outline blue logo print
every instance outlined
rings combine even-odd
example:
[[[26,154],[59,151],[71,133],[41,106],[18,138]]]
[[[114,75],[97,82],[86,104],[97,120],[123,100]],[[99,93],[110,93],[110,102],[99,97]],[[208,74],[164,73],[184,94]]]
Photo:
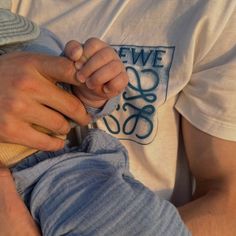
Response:
[[[125,45],[119,46],[115,45],[114,47],[126,67],[126,70],[129,76],[129,82],[127,87],[122,96],[120,104],[112,114],[103,118],[103,123],[108,131],[120,139],[133,141],[144,145],[152,142],[157,133],[158,125],[158,108],[166,101],[168,88],[169,76],[174,54],[175,47],[168,47],[160,46],[154,47]]]

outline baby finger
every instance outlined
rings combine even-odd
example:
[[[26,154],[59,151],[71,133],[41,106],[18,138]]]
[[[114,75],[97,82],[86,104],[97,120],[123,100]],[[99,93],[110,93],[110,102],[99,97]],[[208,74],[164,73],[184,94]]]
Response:
[[[122,72],[114,78],[108,82],[103,86],[103,91],[108,97],[112,97],[117,95],[120,94],[124,90],[128,83],[128,76],[126,72]]]

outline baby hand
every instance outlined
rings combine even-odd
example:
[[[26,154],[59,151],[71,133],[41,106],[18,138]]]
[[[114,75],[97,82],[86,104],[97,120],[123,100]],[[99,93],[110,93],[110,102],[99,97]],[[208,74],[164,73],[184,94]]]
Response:
[[[73,40],[68,42],[65,47],[65,54],[67,57],[75,62],[75,66],[77,70],[76,79],[80,81],[81,85],[73,88],[75,95],[85,104],[92,107],[98,108],[104,105],[108,99],[118,95],[123,91],[126,86],[128,82],[128,76],[124,66],[116,52],[108,45],[104,42],[99,39],[95,38],[91,38],[86,41],[83,46],[78,42]]]

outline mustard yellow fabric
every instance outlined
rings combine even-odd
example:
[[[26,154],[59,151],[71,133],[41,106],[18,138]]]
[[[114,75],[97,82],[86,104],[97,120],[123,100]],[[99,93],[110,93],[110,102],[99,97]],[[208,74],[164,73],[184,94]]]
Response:
[[[37,150],[29,148],[21,145],[4,143],[0,143],[0,160],[3,164],[7,166],[11,166],[17,163],[22,160],[26,157],[36,152]]]
[[[33,149],[28,147],[16,144],[4,143],[0,143],[0,162],[5,165],[9,167],[19,162],[30,155],[38,151],[37,149]],[[64,140],[66,139],[66,135],[56,135],[51,132],[48,130],[38,126],[34,125],[34,129],[35,128],[40,131],[56,137],[60,138]]]

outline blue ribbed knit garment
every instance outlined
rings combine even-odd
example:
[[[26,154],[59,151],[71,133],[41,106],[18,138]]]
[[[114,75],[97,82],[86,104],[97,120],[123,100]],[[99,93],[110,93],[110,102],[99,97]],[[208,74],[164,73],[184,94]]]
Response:
[[[64,235],[73,236],[134,236],[138,235],[143,236],[152,236],[156,235],[169,236],[179,236],[191,235],[183,223],[175,207],[170,203],[157,197],[154,193],[132,177],[129,172],[127,154],[125,149],[118,140],[100,130],[95,129],[90,131],[80,147],[68,149],[53,153],[46,152],[38,153],[26,159],[13,168],[12,171],[18,191],[22,197],[30,211],[33,217],[40,227],[44,236],[60,236]]]

